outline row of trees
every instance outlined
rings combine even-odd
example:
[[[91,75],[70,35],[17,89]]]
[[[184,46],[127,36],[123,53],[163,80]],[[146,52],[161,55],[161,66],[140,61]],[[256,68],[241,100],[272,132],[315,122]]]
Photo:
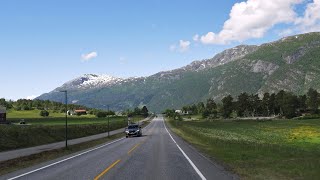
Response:
[[[6,101],[5,99],[1,98],[0,101],[0,106],[6,107],[8,109],[14,109],[18,111],[23,110],[31,110],[35,109],[42,110],[52,110],[56,112],[65,112],[65,104],[58,102],[51,101],[47,100],[40,100],[36,99],[34,100],[24,99],[20,99],[16,101],[10,101],[12,100]],[[68,108],[73,110],[76,109],[92,109],[81,105],[73,104],[68,104]]]
[[[197,104],[190,105],[182,107],[182,111],[187,112],[193,114],[201,114],[205,118],[209,116],[216,118],[220,116],[224,118],[228,118],[234,114],[238,117],[253,117],[262,116],[266,117],[273,116],[283,116],[287,118],[291,118],[299,116],[303,113],[315,114],[319,113],[318,106],[319,108],[320,97],[319,93],[315,89],[310,88],[306,95],[296,95],[290,92],[283,91],[283,90],[276,93],[265,93],[261,99],[257,94],[242,93],[234,99],[231,95],[224,97],[218,105],[213,99],[208,99],[206,103],[200,102]]]
[[[18,111],[25,110],[32,110],[36,109],[41,110],[39,115],[42,116],[49,116],[49,114],[48,110],[55,112],[65,113],[65,104],[58,102],[51,101],[47,100],[39,100],[35,99],[35,100],[24,99],[20,99],[16,101],[10,101],[12,100],[7,101],[1,97],[0,102],[0,106],[6,107],[8,109],[13,109]],[[91,114],[97,117],[105,117],[109,115],[115,115],[115,111],[105,111],[97,109],[85,107],[85,106],[74,104],[68,104],[68,110],[84,109],[88,111],[90,115]]]
[[[42,116],[49,116],[49,114],[48,110],[50,110],[54,112],[59,112],[64,113],[65,111],[65,104],[58,102],[51,101],[47,100],[40,100],[36,99],[34,100],[24,99],[20,99],[16,101],[12,101],[12,100],[7,101],[3,98],[0,98],[0,106],[6,107],[8,109],[13,109],[18,111],[23,110],[32,110],[36,109],[41,110],[39,115]],[[89,108],[81,105],[73,104],[68,104],[68,110],[84,109],[88,111],[88,113],[100,118],[100,117],[104,117],[117,114],[115,112],[110,110],[109,111],[99,110],[101,109]],[[149,112],[148,107],[144,106],[141,108],[137,107],[132,110],[128,110],[123,114],[129,116],[141,115],[145,117],[149,116]]]
[[[149,111],[147,107],[145,106],[144,106],[141,108],[138,107],[134,108],[133,112],[132,110],[127,110],[126,115],[127,113],[128,117],[134,116],[137,115],[141,115],[145,117],[148,117],[149,113]]]

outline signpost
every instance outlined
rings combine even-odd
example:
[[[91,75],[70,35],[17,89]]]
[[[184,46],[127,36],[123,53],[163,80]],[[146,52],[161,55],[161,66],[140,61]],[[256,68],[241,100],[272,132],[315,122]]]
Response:
[[[108,138],[110,135],[110,125],[109,120],[110,122],[109,117],[109,111],[110,113],[109,109],[109,105],[107,106],[108,108],[108,113],[107,117],[108,123]]]
[[[65,147],[67,150],[68,146],[68,142],[67,144],[68,138],[68,126],[67,121],[68,111],[67,94],[67,90],[63,90],[65,91],[59,91],[65,93]]]
[[[132,124],[131,123],[131,118],[132,117],[128,116],[128,125]]]

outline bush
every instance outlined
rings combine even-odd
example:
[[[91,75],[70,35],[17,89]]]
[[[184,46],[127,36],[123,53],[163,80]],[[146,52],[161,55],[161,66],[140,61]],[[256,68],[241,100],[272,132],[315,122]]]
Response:
[[[206,118],[210,115],[210,111],[206,109],[202,112],[202,117],[205,118]]]
[[[41,110],[43,111],[40,111],[40,116],[45,117],[49,116],[49,112],[45,110]]]
[[[101,118],[108,116],[107,115],[107,113],[105,112],[99,111],[101,112],[97,112],[96,115],[96,117]]]

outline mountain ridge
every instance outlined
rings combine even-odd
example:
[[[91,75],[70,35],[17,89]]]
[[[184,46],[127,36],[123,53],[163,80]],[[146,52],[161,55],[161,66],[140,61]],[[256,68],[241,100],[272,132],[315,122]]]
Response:
[[[153,111],[160,111],[166,108],[179,108],[181,105],[203,101],[207,98],[213,98],[219,101],[224,96],[230,94],[234,96],[242,92],[257,93],[261,96],[265,92],[275,92],[283,89],[289,91],[300,94],[305,91],[307,87],[313,87],[320,90],[320,82],[314,79],[320,76],[320,72],[316,69],[320,68],[318,52],[320,52],[320,32],[310,33],[286,37],[272,42],[259,45],[240,45],[223,51],[212,58],[200,61],[194,61],[187,65],[177,69],[156,73],[150,76],[124,79],[113,77],[114,79],[108,83],[95,86],[89,88],[75,89],[69,89],[71,99],[78,100],[79,103],[97,108],[102,107],[107,103],[116,110],[122,110],[141,105],[148,105]],[[38,99],[47,99],[60,101],[54,91],[41,95]],[[301,79],[309,80],[307,82]]]

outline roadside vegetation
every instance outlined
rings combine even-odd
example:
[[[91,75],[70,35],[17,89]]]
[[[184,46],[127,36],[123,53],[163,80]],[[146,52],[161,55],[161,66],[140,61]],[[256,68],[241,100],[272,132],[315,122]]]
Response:
[[[12,150],[29,147],[62,141],[65,139],[65,117],[60,117],[58,118],[24,118],[26,125],[20,125],[20,118],[14,119],[10,119],[12,125],[0,125],[0,151]],[[114,116],[102,118],[97,118],[94,116],[88,117],[83,116],[79,117],[68,117],[68,139],[72,139],[98,134],[108,132],[108,119],[109,121],[110,131],[118,129],[123,128],[127,126],[128,120],[128,116]],[[144,116],[140,115],[135,115],[130,117],[130,121],[134,123],[145,118]]]
[[[50,101],[34,100],[29,100],[21,99],[17,101],[7,101],[3,99],[0,99],[0,105],[7,108],[7,121],[11,124],[7,125],[0,125],[0,151],[5,151],[41,145],[62,141],[65,139],[65,121],[66,110],[64,104]],[[68,114],[68,139],[73,139],[98,134],[126,127],[129,119],[133,123],[143,119],[149,115],[147,107],[138,108],[138,107],[133,110],[128,110],[115,116],[115,112],[89,108],[79,105],[68,105],[68,111],[76,112],[75,110],[79,109],[83,110],[81,114],[74,113],[73,115]],[[108,127],[108,120],[109,122],[109,130]]]
[[[262,121],[233,121],[225,122],[220,120],[214,121],[203,120],[195,121],[180,121],[169,118],[169,125],[174,132],[206,154],[210,157],[223,164],[229,169],[235,172],[243,178],[248,179],[317,179],[320,175],[320,119],[300,120],[284,120]]]
[[[282,90],[277,93],[265,93],[261,99],[258,94],[248,94],[244,92],[242,93],[235,99],[230,95],[224,97],[218,105],[212,98],[207,99],[206,103],[202,102],[195,104],[183,106],[179,113],[174,110],[172,109],[167,109],[164,113],[170,116],[174,116],[185,115],[190,115],[190,119],[192,115],[201,115],[203,119],[209,119],[248,118],[257,118],[261,117],[268,118],[285,118],[289,119],[302,116],[303,115],[314,115],[319,113],[320,94],[314,89],[310,88],[306,95],[300,95],[298,96],[290,92],[287,92]]]
[[[205,103],[201,102],[197,104],[183,106],[179,111],[169,109],[164,112],[166,115],[168,124],[175,133],[193,145],[205,154],[219,162],[245,179],[317,179],[320,175],[320,121],[319,106],[320,98],[319,93],[315,90],[310,88],[306,95],[297,96],[289,92],[281,91],[271,94],[267,93],[261,98],[257,95],[242,93],[235,99],[229,95],[223,98],[221,103],[217,103],[212,99],[208,99]]]
[[[36,120],[31,122],[38,125],[4,125],[0,126],[0,137],[1,135],[0,144],[0,151],[14,150],[17,149],[29,147],[46,144],[62,141],[65,139],[65,125],[64,127],[65,120],[61,118],[61,122],[58,118],[58,120],[54,120],[48,121],[43,126],[43,120]],[[108,128],[107,119],[96,120],[96,123],[89,124],[88,121],[82,125],[83,120],[77,119],[68,125],[68,139],[73,139],[107,132]],[[123,118],[116,118],[114,119],[110,118],[110,131],[125,127],[127,123]],[[38,123],[34,123],[38,121]]]

